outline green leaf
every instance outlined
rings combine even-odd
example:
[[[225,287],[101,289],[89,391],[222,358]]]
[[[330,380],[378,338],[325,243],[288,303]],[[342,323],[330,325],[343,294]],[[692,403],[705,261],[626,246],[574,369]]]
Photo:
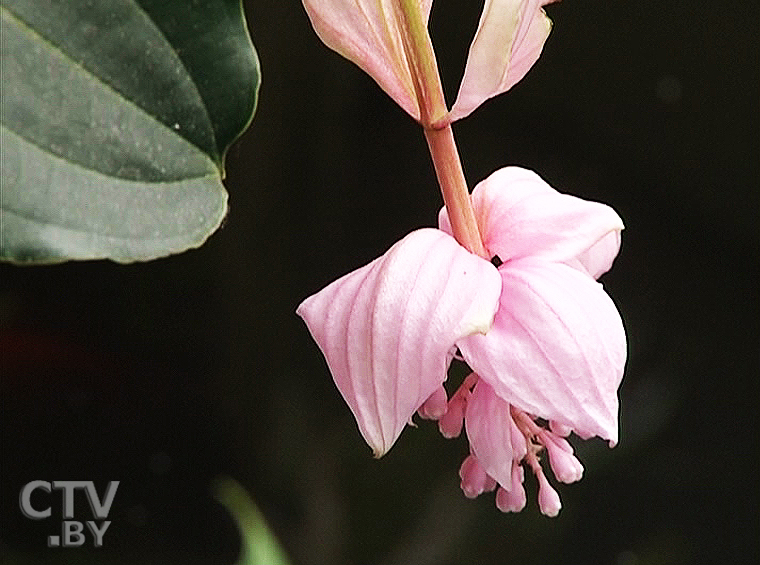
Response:
[[[215,497],[233,516],[241,533],[243,544],[239,559],[236,565],[288,565],[289,561],[276,538],[267,525],[263,516],[253,501],[241,485],[232,479],[225,477],[215,480],[214,491]]]
[[[201,245],[223,220],[228,196],[222,184],[225,152],[249,125],[255,108],[260,77],[257,58],[248,34],[240,0],[0,0],[2,55],[2,95],[0,99],[0,258],[21,263],[107,258],[122,262],[153,259]]]

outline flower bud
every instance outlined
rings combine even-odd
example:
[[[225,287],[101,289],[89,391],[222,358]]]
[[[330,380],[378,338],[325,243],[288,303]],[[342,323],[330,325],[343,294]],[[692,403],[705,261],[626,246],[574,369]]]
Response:
[[[464,411],[466,403],[465,399],[460,395],[456,394],[449,400],[446,412],[439,420],[439,429],[441,433],[445,438],[450,439],[458,437],[461,433],[463,427],[464,417]]]
[[[584,468],[578,459],[574,456],[572,448],[568,442],[562,438],[556,436],[549,432],[541,434],[540,438],[548,451],[550,465],[555,476],[560,482],[568,484],[575,482],[582,478]]]
[[[489,477],[476,457],[471,453],[463,462],[460,468],[461,487],[464,493],[467,498],[475,498],[479,495],[491,489],[495,482]]]
[[[447,395],[443,386],[441,386],[426,400],[418,410],[418,414],[424,419],[434,420],[438,420],[447,412]]]
[[[538,500],[540,511],[545,515],[549,517],[556,517],[561,509],[561,503],[560,498],[557,492],[549,483],[542,471],[540,469],[535,473],[539,484]]]

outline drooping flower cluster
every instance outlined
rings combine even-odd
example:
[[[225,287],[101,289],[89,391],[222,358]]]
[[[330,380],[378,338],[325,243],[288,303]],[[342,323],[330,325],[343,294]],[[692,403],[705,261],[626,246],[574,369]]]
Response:
[[[626,357],[626,341],[620,315],[596,278],[608,270],[619,249],[622,221],[610,207],[556,192],[535,173],[514,166],[497,171],[473,190],[472,201],[488,251],[499,266],[467,251],[450,236],[447,215],[442,209],[438,230],[427,228],[412,232],[375,261],[343,277],[307,299],[297,308],[323,353],[338,388],[354,414],[362,434],[378,458],[388,451],[417,410],[425,418],[438,419],[442,435],[454,438],[465,426],[471,452],[460,470],[464,492],[470,497],[500,486],[496,502],[502,510],[519,510],[525,505],[522,462],[538,476],[540,509],[549,516],[559,512],[559,498],[547,482],[539,464],[539,452],[545,447],[554,476],[563,483],[578,480],[583,471],[565,437],[572,431],[582,438],[598,436],[617,443],[618,390]],[[456,348],[473,372],[447,401],[443,384]],[[549,430],[537,424],[537,418],[549,422]]]
[[[338,389],[356,418],[361,433],[378,458],[388,452],[414,414],[437,421],[444,437],[458,437],[464,428],[471,450],[460,467],[461,487],[468,498],[497,489],[496,504],[503,511],[519,511],[525,506],[524,469],[529,469],[537,478],[539,506],[544,515],[555,516],[561,508],[559,497],[544,474],[540,456],[545,452],[556,480],[567,484],[581,479],[583,468],[566,438],[572,432],[584,439],[596,436],[618,443],[618,390],[626,360],[626,339],[620,315],[597,279],[609,269],[619,250],[622,221],[610,207],[557,192],[531,171],[512,166],[498,170],[468,193],[449,123],[468,115],[487,99],[505,91],[522,78],[538,58],[552,25],[541,8],[548,0],[486,0],[455,104],[447,111],[426,26],[433,0],[302,0],[315,29],[325,43],[366,70],[397,103],[423,125],[446,205],[439,214],[438,227],[414,230],[376,260],[340,278],[304,301],[297,309],[323,353]],[[455,356],[473,370],[449,398],[443,385]]]

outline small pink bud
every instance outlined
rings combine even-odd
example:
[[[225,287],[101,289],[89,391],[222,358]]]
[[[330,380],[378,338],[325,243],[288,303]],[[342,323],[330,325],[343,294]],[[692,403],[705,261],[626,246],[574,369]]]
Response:
[[[560,482],[568,484],[578,481],[582,478],[584,468],[577,458],[573,455],[569,454],[555,446],[547,447],[549,454],[550,465],[555,476]]]
[[[540,439],[544,444],[548,452],[550,465],[555,476],[560,482],[568,484],[578,481],[582,478],[584,468],[578,459],[574,456],[572,448],[568,442],[562,438],[560,438],[549,432],[545,432],[540,435]]]
[[[447,395],[443,386],[441,386],[426,400],[418,410],[418,414],[424,419],[434,420],[438,420],[447,412]]]
[[[461,487],[464,493],[467,498],[475,498],[479,495],[488,490],[493,480],[489,481],[489,477],[476,457],[471,453],[463,462],[460,468]]]
[[[542,471],[539,468],[536,475],[539,485],[538,500],[540,511],[545,515],[549,517],[556,517],[561,509],[561,503],[560,498],[557,492],[549,483]]]
[[[524,474],[523,468],[518,462],[513,462],[512,471],[512,481],[510,486],[510,490],[500,487],[496,495],[496,505],[499,510],[503,512],[519,512],[523,510],[526,504],[526,494],[523,486]]]
[[[526,504],[526,496],[524,488],[521,486],[519,490],[513,491],[508,491],[501,487],[498,489],[495,500],[497,508],[502,512],[519,512],[523,510]]]
[[[463,427],[464,417],[464,411],[466,403],[465,399],[460,395],[456,394],[449,400],[446,412],[439,420],[439,429],[441,433],[445,438],[450,439],[458,437],[461,433]]]

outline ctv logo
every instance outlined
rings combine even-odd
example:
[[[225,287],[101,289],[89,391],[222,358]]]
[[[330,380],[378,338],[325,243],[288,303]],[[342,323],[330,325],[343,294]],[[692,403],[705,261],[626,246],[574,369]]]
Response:
[[[25,517],[35,520],[41,520],[51,517],[52,511],[49,503],[44,509],[38,501],[35,508],[32,504],[31,498],[34,491],[42,491],[49,494],[54,490],[61,491],[63,516],[61,535],[52,535],[48,537],[48,547],[80,547],[85,543],[88,533],[92,535],[94,547],[99,547],[103,546],[103,537],[111,522],[106,520],[120,481],[110,481],[102,499],[98,494],[92,481],[55,481],[51,482],[39,480],[28,482],[20,491],[20,508]],[[74,495],[76,490],[84,490],[89,503],[90,513],[93,519],[84,522],[73,520],[75,516],[75,499]],[[40,495],[35,495],[36,502]],[[88,531],[85,533],[85,524]]]

